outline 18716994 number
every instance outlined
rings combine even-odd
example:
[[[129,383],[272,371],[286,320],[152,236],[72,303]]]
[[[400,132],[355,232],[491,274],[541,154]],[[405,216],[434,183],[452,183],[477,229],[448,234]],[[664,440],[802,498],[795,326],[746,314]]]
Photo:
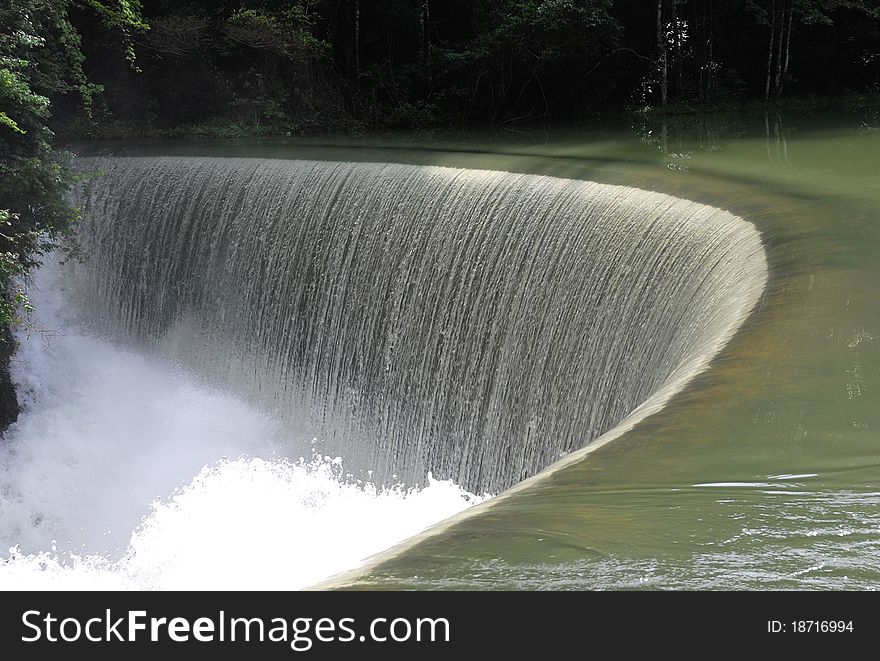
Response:
[[[817,632],[822,633],[849,632],[853,632],[853,621],[837,620],[825,621],[827,620],[794,620],[790,622],[791,631],[797,633]]]

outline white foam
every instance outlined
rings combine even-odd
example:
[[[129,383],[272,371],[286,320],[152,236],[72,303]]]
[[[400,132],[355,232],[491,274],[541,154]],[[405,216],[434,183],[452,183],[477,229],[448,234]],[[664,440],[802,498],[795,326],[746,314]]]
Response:
[[[38,273],[39,290],[31,288],[44,328],[63,330],[61,334],[24,336],[12,371],[26,409],[4,437],[0,453],[0,589],[292,589],[307,586],[337,572],[355,567],[365,558],[480,500],[451,483],[433,480],[421,490],[384,490],[345,483],[340,459],[321,457],[293,461],[282,454],[289,445],[275,421],[233,396],[205,386],[183,370],[94,337],[82,329],[65,307],[64,279],[50,266]]]

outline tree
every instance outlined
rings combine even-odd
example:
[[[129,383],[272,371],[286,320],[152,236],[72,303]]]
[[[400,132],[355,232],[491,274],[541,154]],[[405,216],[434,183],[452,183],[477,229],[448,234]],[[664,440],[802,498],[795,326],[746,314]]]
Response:
[[[255,62],[256,66],[246,69],[239,90],[243,92],[248,85],[252,88],[249,94],[240,96],[236,101],[241,105],[249,106],[254,114],[253,122],[258,125],[262,116],[272,119],[280,119],[295,112],[294,108],[309,108],[315,98],[313,69],[316,62],[328,54],[329,44],[313,36],[314,19],[308,0],[299,0],[278,11],[238,8],[223,23],[223,32],[231,41],[250,50],[250,57],[242,59]],[[289,94],[292,87],[296,91],[294,95]]]
[[[419,0],[420,4],[419,15],[419,63],[423,73],[427,74],[429,67],[430,35],[430,15],[429,0]]]
[[[584,75],[617,44],[620,26],[611,15],[613,0],[505,0],[501,2],[486,1],[475,4],[473,21],[473,36],[459,47],[438,49],[438,65],[449,94],[457,95],[470,106],[470,110],[495,122],[528,119],[550,118],[560,112],[553,102],[568,96],[566,105],[578,103],[573,95],[587,95],[595,83]]]
[[[17,408],[6,368],[12,349],[10,327],[22,321],[31,309],[21,279],[37,266],[45,254],[59,245],[60,239],[68,235],[79,214],[64,197],[74,182],[67,155],[55,150],[50,125],[52,100],[75,95],[83,112],[88,115],[100,86],[89,82],[84,72],[80,36],[68,17],[71,3],[67,0],[7,0],[0,10],[0,345],[0,425],[5,426]],[[126,33],[144,27],[139,18],[137,2],[122,0],[111,7],[95,0],[87,0],[82,4],[96,12],[100,20]],[[133,58],[133,51],[126,47],[128,57]]]
[[[666,108],[668,97],[668,55],[666,27],[666,22],[664,18],[663,6],[664,4],[663,0],[657,0],[656,15],[656,35],[658,51],[658,62],[660,82],[661,98],[661,107]]]
[[[763,3],[749,0],[749,5],[757,16],[759,21],[769,28],[764,95],[765,99],[781,96],[790,74],[792,34],[803,28],[813,26],[833,27],[835,14],[840,11],[851,11],[876,20],[880,14],[880,8],[870,0],[769,0]]]

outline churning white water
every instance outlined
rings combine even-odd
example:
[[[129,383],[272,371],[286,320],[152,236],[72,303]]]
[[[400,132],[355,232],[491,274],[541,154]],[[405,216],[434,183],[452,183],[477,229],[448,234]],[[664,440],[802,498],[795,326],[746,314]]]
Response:
[[[25,411],[0,442],[0,589],[291,589],[304,587],[343,570],[479,500],[452,483],[433,480],[422,489],[377,489],[346,480],[342,460],[320,455],[294,461],[283,453],[290,445],[276,421],[233,396],[207,386],[178,366],[125,349],[90,334],[67,306],[66,280],[57,267],[46,265],[31,288],[42,332],[22,333],[13,371]]]

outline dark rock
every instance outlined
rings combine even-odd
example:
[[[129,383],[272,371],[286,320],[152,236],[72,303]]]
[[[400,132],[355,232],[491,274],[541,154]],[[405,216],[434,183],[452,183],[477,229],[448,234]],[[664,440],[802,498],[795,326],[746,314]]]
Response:
[[[16,420],[20,410],[14,385],[11,378],[10,369],[10,361],[16,349],[16,343],[8,326],[2,326],[0,330],[0,434],[4,433],[7,428]]]

